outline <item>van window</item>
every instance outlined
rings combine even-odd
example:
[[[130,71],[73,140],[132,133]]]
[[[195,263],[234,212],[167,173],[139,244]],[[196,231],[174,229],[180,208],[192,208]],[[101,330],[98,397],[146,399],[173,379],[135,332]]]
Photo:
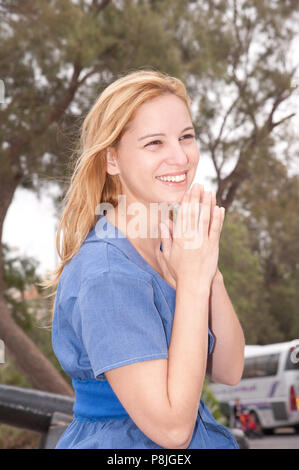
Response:
[[[294,347],[289,350],[286,362],[285,369],[286,370],[299,370],[299,344],[296,348]]]
[[[242,379],[263,377],[276,375],[277,374],[279,359],[279,353],[271,354],[246,358],[245,359],[244,369]]]

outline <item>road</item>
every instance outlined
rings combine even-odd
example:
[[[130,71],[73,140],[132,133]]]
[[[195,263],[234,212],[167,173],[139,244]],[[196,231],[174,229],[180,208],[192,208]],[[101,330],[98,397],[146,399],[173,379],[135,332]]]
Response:
[[[281,428],[276,430],[274,434],[270,436],[263,436],[262,438],[248,439],[250,447],[250,449],[299,449],[299,434],[295,434],[293,428]]]

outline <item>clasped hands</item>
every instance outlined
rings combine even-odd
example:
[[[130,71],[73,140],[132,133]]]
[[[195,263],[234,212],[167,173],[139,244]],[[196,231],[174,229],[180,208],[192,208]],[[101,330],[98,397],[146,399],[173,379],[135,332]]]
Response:
[[[160,266],[163,273],[164,279],[176,290],[176,281],[172,275],[169,270],[162,254],[159,249],[159,251],[157,254],[158,261]],[[211,206],[210,225],[211,227],[214,208],[216,204],[216,195],[215,191],[211,191]],[[218,280],[222,280],[223,278],[218,266],[217,267],[214,276],[212,280],[212,284]],[[202,203],[202,199],[204,194],[204,187],[202,184],[194,183],[199,186],[199,202]],[[171,219],[169,219],[169,233],[172,240],[173,238],[173,231],[174,227],[173,223]],[[225,215],[223,211],[221,214],[221,218],[220,225],[221,223],[220,231],[221,233]],[[192,187],[188,190],[191,191]]]

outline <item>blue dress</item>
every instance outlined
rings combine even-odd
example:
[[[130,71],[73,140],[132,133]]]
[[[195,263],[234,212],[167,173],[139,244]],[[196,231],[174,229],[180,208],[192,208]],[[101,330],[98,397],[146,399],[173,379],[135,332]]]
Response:
[[[75,395],[72,421],[62,435],[56,445],[56,449],[92,449],[163,449],[140,430],[122,405],[106,378],[104,372],[124,365],[160,358],[168,358],[168,354],[177,292],[145,261],[125,235],[101,215],[97,223],[87,236],[79,251],[64,268],[60,277],[57,289],[52,328],[52,343],[54,351],[64,371],[71,377]],[[193,435],[188,449],[214,448],[239,448],[237,442],[227,428],[217,423],[201,399]],[[212,352],[214,340],[212,333],[208,329],[209,341],[208,353]]]

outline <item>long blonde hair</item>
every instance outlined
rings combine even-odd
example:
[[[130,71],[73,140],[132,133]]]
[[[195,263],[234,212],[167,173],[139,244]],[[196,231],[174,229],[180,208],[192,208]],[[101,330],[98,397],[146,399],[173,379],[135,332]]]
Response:
[[[116,208],[118,201],[118,197],[122,192],[120,180],[118,175],[111,175],[107,173],[106,154],[108,147],[117,147],[124,132],[141,104],[150,99],[165,93],[173,93],[184,101],[191,115],[191,101],[187,93],[185,86],[181,80],[158,71],[146,69],[134,71],[122,76],[105,88],[96,100],[94,104],[84,119],[73,172],[68,189],[63,200],[65,206],[58,225],[56,240],[56,247],[58,255],[61,260],[57,268],[49,274],[55,277],[40,283],[45,288],[51,288],[55,290],[47,297],[55,295],[60,276],[64,267],[78,251],[95,223],[96,207],[103,202],[109,202]],[[54,309],[54,299],[52,314]]]

